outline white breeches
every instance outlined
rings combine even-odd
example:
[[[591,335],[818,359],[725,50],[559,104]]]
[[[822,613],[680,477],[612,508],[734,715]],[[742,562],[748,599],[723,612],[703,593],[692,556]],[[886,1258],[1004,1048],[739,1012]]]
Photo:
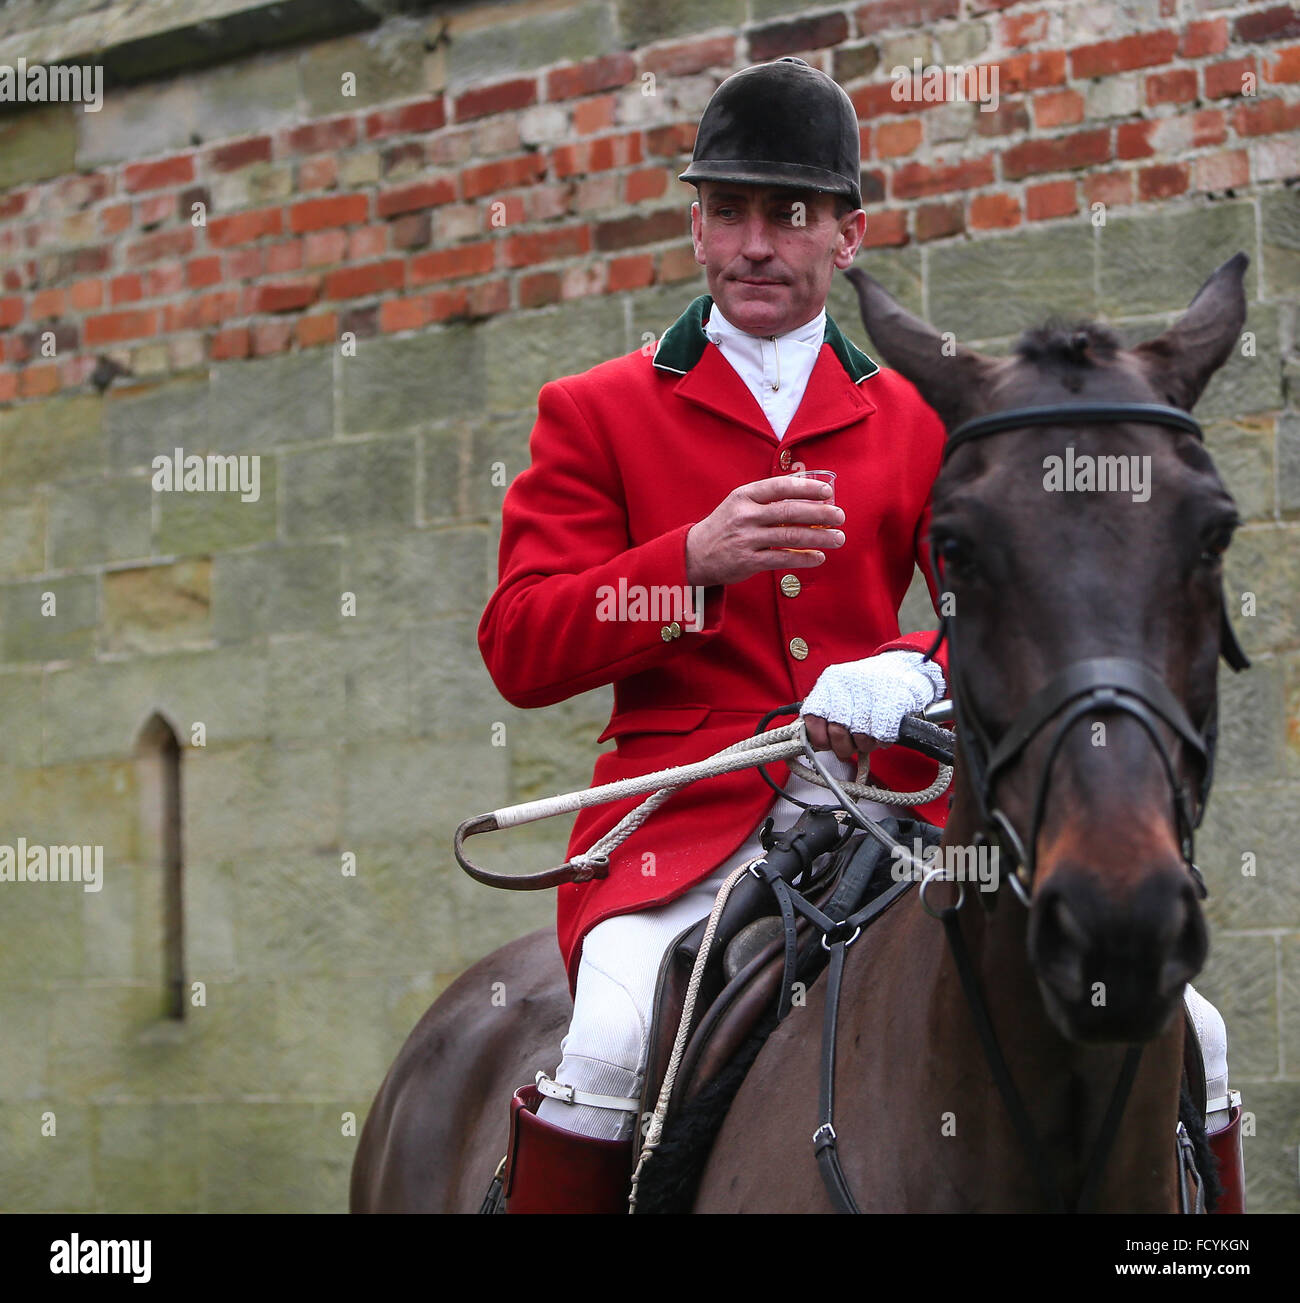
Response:
[[[721,885],[732,871],[763,853],[758,836],[765,818],[773,817],[776,832],[795,824],[803,809],[782,798],[777,798],[754,827],[746,841],[706,879],[665,905],[607,919],[586,933],[577,975],[572,1022],[561,1044],[562,1061],[552,1076],[556,1082],[584,1091],[636,1099],[640,1093],[649,1050],[649,1022],[663,953],[679,933],[710,913]],[[625,1139],[632,1135],[636,1116],[631,1112],[547,1098],[540,1103],[538,1117],[560,1127],[598,1139]],[[827,790],[791,773],[784,789],[807,802],[824,805],[834,801]],[[821,756],[835,778],[852,779],[856,768],[825,751]],[[901,808],[863,800],[858,808],[875,819],[898,813]]]
[[[577,976],[573,1018],[561,1045],[562,1060],[552,1076],[556,1082],[587,1092],[632,1099],[640,1096],[649,1051],[649,1022],[663,953],[678,934],[710,913],[722,883],[732,871],[761,854],[761,818],[747,839],[712,875],[665,905],[607,919],[586,933]],[[1188,983],[1185,998],[1205,1059],[1210,1114],[1207,1129],[1215,1130],[1228,1122],[1227,1106],[1215,1110],[1214,1104],[1227,1095],[1226,1027],[1217,1010]],[[635,1112],[544,1098],[538,1109],[538,1117],[564,1129],[597,1139],[628,1139],[635,1128]],[[791,773],[784,790],[813,804],[828,804],[828,791]],[[783,798],[776,798],[768,811],[777,832],[792,826],[803,810]],[[837,779],[853,778],[854,766],[826,752],[822,756]],[[900,808],[862,800],[858,808],[875,819],[898,813]]]

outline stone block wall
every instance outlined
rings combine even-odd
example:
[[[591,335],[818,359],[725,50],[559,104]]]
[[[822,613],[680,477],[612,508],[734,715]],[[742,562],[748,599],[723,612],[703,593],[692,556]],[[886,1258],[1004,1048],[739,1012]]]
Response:
[[[1229,588],[1259,601],[1237,626],[1256,667],[1240,678],[1223,673],[1223,758],[1202,841],[1215,945],[1201,987],[1228,1016],[1234,1076],[1256,1118],[1247,1156],[1253,1208],[1296,1212],[1300,1116],[1300,412],[1300,21],[1287,5],[890,0],[840,5],[782,0],[526,0],[517,4],[182,4],[12,5],[0,26],[0,60],[101,62],[111,75],[99,113],[69,104],[5,106],[0,121],[0,843],[102,844],[104,887],[0,882],[0,1206],[12,1210],[341,1210],[357,1125],[404,1036],[436,993],[477,957],[552,917],[550,897],[491,893],[459,874],[450,855],[451,830],[470,813],[587,784],[609,689],[540,711],[502,703],[479,661],[473,629],[492,587],[503,486],[524,466],[538,387],[655,338],[704,285],[689,248],[688,189],[677,182],[708,95],[736,67],[794,52],[838,77],[861,115],[868,244],[859,261],[915,312],[992,353],[1051,310],[1106,318],[1134,343],[1172,321],[1215,265],[1246,250],[1252,351],[1233,357],[1199,405],[1215,457],[1247,520],[1228,558]],[[166,1018],[162,879],[140,731],[159,713],[180,740],[186,1017]],[[1000,107],[893,101],[890,70],[913,62],[996,66]],[[155,491],[152,462],[176,451],[260,458],[258,494]],[[566,821],[502,835],[493,862],[539,869],[562,859]],[[842,283],[830,310],[871,353]],[[931,623],[915,586],[905,624]]]

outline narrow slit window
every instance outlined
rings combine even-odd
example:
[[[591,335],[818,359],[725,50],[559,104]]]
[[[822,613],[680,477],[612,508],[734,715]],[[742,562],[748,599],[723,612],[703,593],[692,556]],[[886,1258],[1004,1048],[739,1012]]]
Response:
[[[136,754],[139,780],[142,854],[146,864],[157,867],[161,888],[161,971],[164,1017],[179,1020],[184,1018],[184,961],[181,748],[175,731],[161,714],[154,713],[142,728],[137,739]]]

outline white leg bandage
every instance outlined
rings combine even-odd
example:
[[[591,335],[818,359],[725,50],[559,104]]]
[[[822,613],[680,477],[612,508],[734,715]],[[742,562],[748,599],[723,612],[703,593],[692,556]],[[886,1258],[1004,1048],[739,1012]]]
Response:
[[[1185,992],[1185,1004],[1199,1042],[1207,1078],[1207,1112],[1206,1129],[1210,1132],[1218,1130],[1227,1124],[1229,1115],[1226,1025],[1218,1010],[1188,983]]]

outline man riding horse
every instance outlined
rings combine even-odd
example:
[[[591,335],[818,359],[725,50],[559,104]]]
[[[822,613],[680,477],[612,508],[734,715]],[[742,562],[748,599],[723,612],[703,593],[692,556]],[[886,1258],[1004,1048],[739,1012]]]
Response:
[[[498,690],[516,707],[544,706],[612,682],[616,698],[593,786],[702,759],[749,735],[772,707],[800,699],[810,741],[846,779],[871,752],[872,781],[905,792],[926,788],[935,764],[895,745],[901,718],[946,694],[946,646],[926,660],[934,633],[900,635],[896,614],[918,564],[939,607],[928,551],[929,494],[943,455],[945,426],[906,379],[879,367],[844,337],[825,307],[834,271],[850,267],[864,238],[858,124],[848,95],[828,76],[795,57],[742,69],[719,86],[702,116],[691,164],[680,178],[696,186],[691,235],[708,285],[657,344],[542,387],[528,467],[504,498],[499,584],[479,623],[479,647]],[[575,1007],[556,1070],[514,1093],[505,1184],[507,1212],[625,1211],[656,980],[666,946],[709,911],[727,874],[762,853],[759,833],[768,817],[784,830],[800,811],[744,769],[681,790],[612,853],[606,877],[559,887],[558,932]],[[571,834],[569,856],[586,850],[639,802],[634,798],[583,810]],[[826,793],[778,765],[777,779],[793,797],[825,803]],[[936,798],[913,813],[942,826],[948,799]],[[808,467],[836,472],[836,491],[798,473]],[[632,596],[624,619],[608,618],[611,592]],[[1187,988],[1202,1022],[1222,1028],[1216,1012]],[[648,597],[677,594],[674,612]],[[864,800],[867,815],[892,813]]]

